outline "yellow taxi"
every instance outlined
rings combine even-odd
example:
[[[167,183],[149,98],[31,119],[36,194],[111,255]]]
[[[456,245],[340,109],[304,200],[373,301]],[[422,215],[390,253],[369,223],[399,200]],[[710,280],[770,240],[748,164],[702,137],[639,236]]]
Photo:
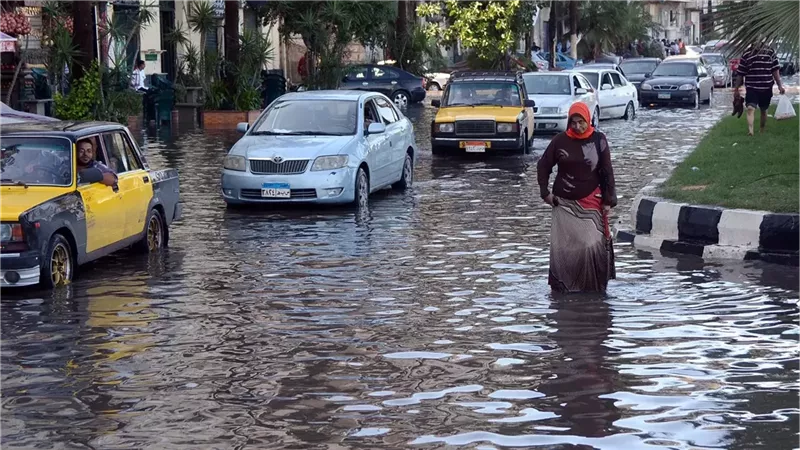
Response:
[[[55,122],[6,124],[0,131],[0,276],[0,287],[41,285],[45,288],[72,282],[78,266],[132,245],[146,252],[156,252],[167,245],[169,236],[168,227],[174,221],[180,219],[182,206],[179,202],[179,182],[176,170],[151,170],[127,128],[117,123],[97,122]]]
[[[534,129],[534,114],[535,102],[529,98],[520,74],[511,72],[484,72],[466,71],[452,74],[441,100],[432,100],[432,106],[439,108],[431,126],[431,136],[432,150],[434,154],[444,154],[448,152],[484,153],[492,151],[513,150],[525,154],[531,152]]]

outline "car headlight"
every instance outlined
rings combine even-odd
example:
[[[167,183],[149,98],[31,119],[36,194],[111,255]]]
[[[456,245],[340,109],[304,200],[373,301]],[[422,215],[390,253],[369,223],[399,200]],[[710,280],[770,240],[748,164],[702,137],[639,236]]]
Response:
[[[0,225],[0,239],[3,243],[14,242],[22,242],[23,240],[22,226],[18,223],[10,224],[12,223],[4,223]]]
[[[497,132],[500,133],[510,133],[515,132],[518,130],[517,125],[516,123],[498,123],[497,126]]]
[[[223,166],[225,169],[237,171],[246,171],[246,159],[242,156],[233,155],[229,155],[224,158],[223,162]]]
[[[652,85],[646,83],[642,83],[640,88],[642,89],[640,90],[652,90]]]
[[[323,156],[316,158],[312,166],[311,171],[318,171],[338,169],[345,167],[347,163],[348,159],[348,155],[339,155],[335,156]]]
[[[679,90],[694,90],[695,88],[696,87],[692,84],[684,84],[679,87]]]
[[[442,123],[437,125],[437,128],[439,132],[446,133],[450,133],[454,132],[454,124],[452,123]]]

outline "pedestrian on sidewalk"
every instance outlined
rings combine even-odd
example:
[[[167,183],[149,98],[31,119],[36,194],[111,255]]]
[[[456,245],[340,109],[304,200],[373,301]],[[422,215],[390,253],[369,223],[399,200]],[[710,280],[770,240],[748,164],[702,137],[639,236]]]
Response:
[[[615,279],[615,264],[608,216],[609,210],[617,204],[614,175],[610,157],[610,150],[606,137],[591,125],[591,117],[588,106],[582,102],[576,102],[570,109],[568,130],[554,137],[538,162],[537,177],[542,199],[553,208],[550,241],[550,257],[549,284],[555,292],[605,292],[608,280]],[[552,169],[559,166],[552,192],[548,188]]]
[[[767,113],[773,94],[773,83],[777,84],[781,95],[786,93],[780,77],[780,66],[775,51],[763,42],[758,44],[745,51],[739,63],[737,71],[738,76],[734,90],[734,98],[738,100],[741,96],[740,90],[741,86],[745,85],[745,103],[747,111],[748,135],[754,136],[754,120],[756,106],[761,110],[760,127],[760,132],[764,133],[767,120]]]

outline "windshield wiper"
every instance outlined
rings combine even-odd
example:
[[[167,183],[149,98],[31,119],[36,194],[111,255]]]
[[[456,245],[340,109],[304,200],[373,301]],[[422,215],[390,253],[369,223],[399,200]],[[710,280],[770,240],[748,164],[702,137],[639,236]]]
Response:
[[[15,180],[8,178],[3,178],[1,179],[0,180],[0,184],[8,185],[21,186],[27,189],[28,185],[24,182],[20,180]]]

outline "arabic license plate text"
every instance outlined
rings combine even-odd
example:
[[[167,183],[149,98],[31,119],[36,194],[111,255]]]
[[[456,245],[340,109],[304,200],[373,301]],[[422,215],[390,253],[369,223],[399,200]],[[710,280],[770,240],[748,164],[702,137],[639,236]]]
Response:
[[[284,198],[286,199],[291,198],[291,192],[289,184],[279,183],[263,183],[261,193],[262,198]]]
[[[462,142],[462,147],[465,148],[466,152],[471,153],[482,153],[486,151],[487,146],[485,142],[466,141],[468,142]]]
[[[671,94],[667,93],[661,93],[663,94],[658,94],[658,98],[661,99],[669,99],[671,98]]]

